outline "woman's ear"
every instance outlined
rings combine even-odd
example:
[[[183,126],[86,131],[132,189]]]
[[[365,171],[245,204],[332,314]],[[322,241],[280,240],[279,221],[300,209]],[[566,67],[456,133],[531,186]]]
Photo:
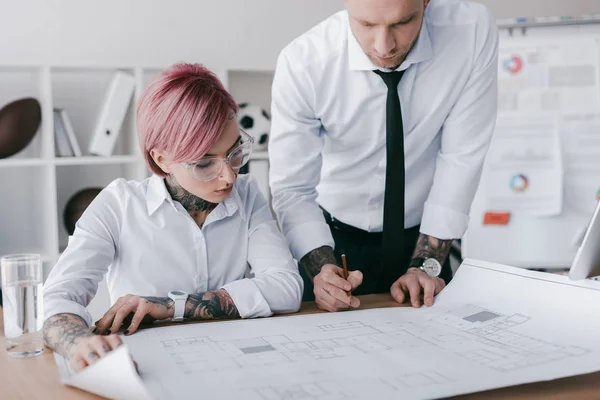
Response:
[[[171,170],[166,162],[166,156],[165,152],[159,150],[153,149],[151,150],[150,151],[150,155],[154,161],[161,169],[165,174],[170,174]]]

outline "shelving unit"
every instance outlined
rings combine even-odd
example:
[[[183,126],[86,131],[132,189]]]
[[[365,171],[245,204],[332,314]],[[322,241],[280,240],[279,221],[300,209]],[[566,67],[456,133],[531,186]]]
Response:
[[[0,184],[3,188],[0,203],[0,255],[21,252],[30,252],[42,254],[46,277],[66,246],[68,237],[63,223],[63,212],[65,205],[72,195],[84,188],[105,186],[116,178],[140,180],[150,175],[140,152],[136,132],[135,108],[142,93],[153,77],[160,73],[162,67],[117,66],[113,67],[35,66],[0,66],[0,107],[19,98],[32,97],[37,98],[42,107],[42,123],[32,142],[23,150],[14,156],[0,160]],[[114,73],[119,70],[135,75],[136,84],[134,96],[127,113],[113,155],[109,157],[91,156],[87,151],[105,94]],[[269,110],[273,71],[254,71],[233,70],[216,72],[219,77],[230,91],[238,103],[252,103]],[[55,155],[53,108],[64,108],[70,117],[76,137],[83,153],[82,157],[59,157]],[[254,152],[250,165],[250,173],[255,176],[264,194],[269,198],[268,181],[268,152]]]
[[[257,70],[253,71],[241,70],[230,70],[222,73],[221,79],[232,95],[238,104],[247,103],[257,105],[270,112],[271,96],[271,89],[273,81],[274,71],[268,70]],[[268,151],[257,151],[253,153],[249,166],[249,172],[256,179],[260,189],[269,202],[271,197],[268,179],[269,171]]]

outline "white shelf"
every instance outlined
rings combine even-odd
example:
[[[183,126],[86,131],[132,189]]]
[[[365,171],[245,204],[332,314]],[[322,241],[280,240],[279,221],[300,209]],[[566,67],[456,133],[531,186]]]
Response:
[[[268,160],[268,152],[266,151],[263,151],[259,152],[253,152],[250,158],[251,162],[253,160]]]
[[[21,167],[27,167],[42,166],[47,164],[46,160],[38,158],[31,158],[15,159],[7,158],[5,159],[0,159],[0,168]]]
[[[103,157],[95,156],[69,157],[64,157],[60,158],[58,157],[54,159],[54,164],[63,166],[68,165],[98,165],[121,164],[134,164],[139,163],[144,161],[140,156],[132,155],[124,155],[120,156]]]
[[[0,231],[0,255],[26,251],[33,251],[42,254],[47,274],[66,246],[68,239],[63,220],[65,206],[75,193],[86,188],[103,188],[118,177],[130,180],[141,180],[149,176],[149,171],[138,147],[135,108],[142,93],[149,83],[163,68],[139,66],[17,65],[0,65],[0,106],[16,99],[24,97],[33,97],[38,99],[42,108],[42,125],[30,144],[16,156],[0,160],[0,184],[11,189],[2,195],[2,204],[6,206],[0,209],[0,222],[6,229]],[[89,155],[77,157],[56,157],[55,150],[53,108],[62,108],[67,111],[77,140],[81,149],[88,149],[98,115],[101,111],[104,96],[116,70],[123,70],[134,75],[136,84],[135,91],[112,156],[104,157]],[[273,71],[220,70],[215,72],[238,103],[252,103],[268,110],[271,101],[270,96]],[[250,172],[257,181],[266,198],[270,197],[268,186],[268,153],[264,151],[255,151],[251,158]]]

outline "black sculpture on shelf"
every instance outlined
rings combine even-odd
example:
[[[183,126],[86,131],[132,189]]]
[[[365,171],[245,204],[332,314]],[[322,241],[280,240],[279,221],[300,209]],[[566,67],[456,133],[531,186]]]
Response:
[[[42,116],[41,107],[37,99],[33,98],[25,98],[11,102],[0,109],[0,159],[12,156],[25,148],[32,140],[39,128]]]
[[[76,193],[70,198],[65,207],[63,215],[63,220],[65,228],[70,236],[72,235],[75,229],[76,223],[88,206],[102,190],[102,188],[86,188]]]

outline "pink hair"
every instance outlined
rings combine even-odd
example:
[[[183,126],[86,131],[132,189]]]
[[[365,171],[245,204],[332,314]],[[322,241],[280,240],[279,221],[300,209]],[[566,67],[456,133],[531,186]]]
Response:
[[[151,83],[142,95],[137,108],[137,128],[140,146],[148,164],[153,173],[162,176],[166,175],[151,157],[150,150],[157,149],[169,153],[175,163],[196,161],[206,154],[217,141],[224,125],[232,112],[236,112],[237,106],[233,98],[226,90],[215,74],[199,64],[176,64],[165,70],[156,78]]]

